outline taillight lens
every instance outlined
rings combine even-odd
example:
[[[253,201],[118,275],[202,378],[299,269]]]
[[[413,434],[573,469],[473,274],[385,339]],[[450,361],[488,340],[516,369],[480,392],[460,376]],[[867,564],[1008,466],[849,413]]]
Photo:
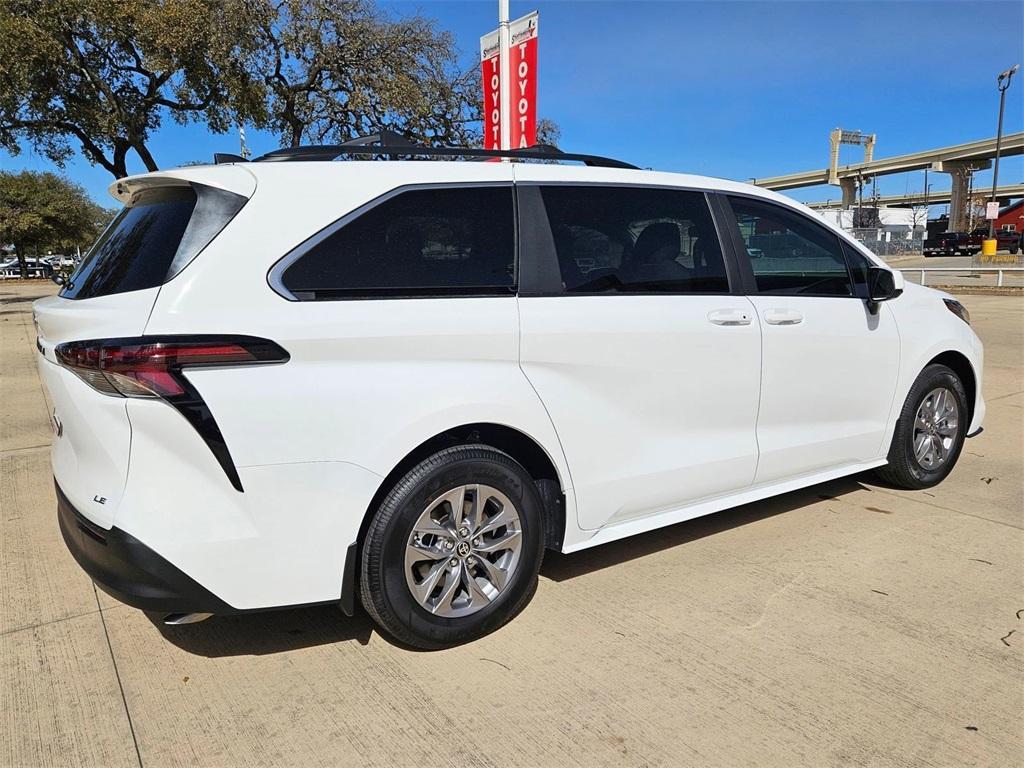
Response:
[[[190,335],[186,336],[154,336],[69,342],[57,346],[54,351],[58,361],[94,389],[110,396],[158,398],[174,407],[194,428],[212,452],[235,489],[243,492],[240,478],[220,429],[200,393],[182,373],[188,368],[219,367],[288,362],[290,358],[285,350],[270,340],[246,336]]]
[[[288,361],[288,354],[276,344],[267,340],[250,337],[148,337],[137,339],[113,339],[70,342],[58,345],[54,351],[58,361],[95,389],[112,396],[173,398],[188,396],[191,387],[181,374],[183,369],[196,367],[229,366]]]

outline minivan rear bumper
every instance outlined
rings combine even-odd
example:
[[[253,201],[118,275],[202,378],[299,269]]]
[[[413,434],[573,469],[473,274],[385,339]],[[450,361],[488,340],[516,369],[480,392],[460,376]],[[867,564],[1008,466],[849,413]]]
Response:
[[[102,589],[116,599],[136,608],[167,613],[197,613],[230,614],[240,612],[221,600],[137,539],[115,527],[104,529],[89,521],[77,511],[55,481],[59,524],[65,543],[77,562]]]

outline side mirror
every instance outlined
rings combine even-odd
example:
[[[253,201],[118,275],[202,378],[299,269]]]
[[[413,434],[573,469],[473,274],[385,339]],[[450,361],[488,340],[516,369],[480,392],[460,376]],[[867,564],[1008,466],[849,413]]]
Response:
[[[62,286],[66,283],[64,275],[58,272],[54,272],[51,277],[52,281],[58,285]]]
[[[892,271],[883,267],[873,266],[868,269],[868,302],[871,304],[894,299],[903,293],[904,279],[902,273]]]

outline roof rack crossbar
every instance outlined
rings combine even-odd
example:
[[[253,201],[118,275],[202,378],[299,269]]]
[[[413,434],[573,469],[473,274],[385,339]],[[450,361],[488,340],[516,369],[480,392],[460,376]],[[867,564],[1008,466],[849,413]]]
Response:
[[[548,145],[537,145],[523,149],[498,150],[444,146],[440,147],[424,147],[409,143],[397,144],[409,141],[400,135],[387,131],[375,136],[362,137],[337,145],[313,145],[279,149],[256,158],[253,162],[318,161],[330,161],[342,156],[435,157],[498,158],[557,160],[577,161],[589,166],[628,169],[638,169],[634,165],[615,159],[594,155],[564,152]]]
[[[361,146],[369,146],[375,144],[382,146],[388,146],[403,147],[414,146],[413,142],[401,134],[386,129],[374,134],[356,137],[340,143],[338,146],[344,147]]]

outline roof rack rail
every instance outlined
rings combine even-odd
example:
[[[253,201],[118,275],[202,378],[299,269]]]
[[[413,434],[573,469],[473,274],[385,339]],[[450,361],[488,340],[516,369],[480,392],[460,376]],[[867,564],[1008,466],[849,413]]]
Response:
[[[540,144],[521,149],[499,150],[447,146],[431,147],[416,145],[404,136],[392,131],[384,130],[376,134],[354,138],[340,144],[303,146],[278,149],[256,158],[251,162],[324,161],[331,161],[343,156],[436,157],[500,158],[579,161],[588,166],[628,169],[638,169],[634,165],[615,159],[587,154],[563,152],[556,147]],[[226,153],[218,153],[214,155],[214,164],[245,162],[240,156]]]

